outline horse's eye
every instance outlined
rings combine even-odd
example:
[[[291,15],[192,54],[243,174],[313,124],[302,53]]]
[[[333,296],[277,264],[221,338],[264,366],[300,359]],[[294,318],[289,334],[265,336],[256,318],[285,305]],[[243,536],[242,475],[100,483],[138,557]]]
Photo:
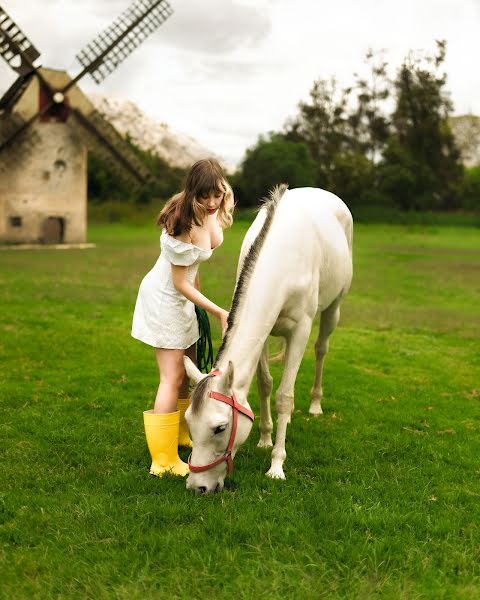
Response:
[[[214,430],[214,434],[216,435],[225,431],[226,427],[226,425],[219,425],[221,426],[217,426]]]

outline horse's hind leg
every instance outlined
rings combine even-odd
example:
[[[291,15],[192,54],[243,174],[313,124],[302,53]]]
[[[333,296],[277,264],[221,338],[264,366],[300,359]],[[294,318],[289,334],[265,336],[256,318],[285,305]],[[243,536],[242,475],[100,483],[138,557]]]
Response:
[[[314,384],[311,390],[311,403],[309,413],[316,416],[323,413],[321,405],[321,400],[323,395],[322,382],[324,360],[329,348],[329,337],[335,329],[338,323],[340,315],[340,302],[338,301],[331,305],[321,313],[319,335],[315,344],[316,362],[316,368]]]
[[[271,416],[270,401],[270,397],[273,381],[269,371],[268,358],[268,338],[267,338],[257,366],[257,386],[260,403],[260,438],[258,443],[258,447],[272,447],[272,433],[273,425]]]

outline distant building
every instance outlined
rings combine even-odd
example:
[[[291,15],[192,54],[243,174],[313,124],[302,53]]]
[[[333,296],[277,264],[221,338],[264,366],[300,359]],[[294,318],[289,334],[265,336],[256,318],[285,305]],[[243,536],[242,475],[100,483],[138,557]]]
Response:
[[[471,167],[480,165],[480,117],[470,114],[461,116],[451,117],[450,122],[456,142],[461,152],[463,164],[467,167]]]
[[[17,242],[70,243],[86,241],[87,219],[87,198],[86,181],[87,148],[84,141],[69,123],[69,112],[66,108],[54,115],[45,115],[32,125],[32,129],[18,146],[14,145],[2,153],[0,167],[0,241],[13,243]],[[32,77],[24,90],[20,89],[17,94],[8,92],[0,101],[0,107],[5,111],[17,113],[26,121],[35,114],[42,103],[42,95],[38,78]],[[44,76],[53,84],[65,82],[68,77],[65,72],[42,69]],[[77,87],[70,95],[83,96]]]
[[[42,68],[36,64],[40,57],[40,53],[4,9],[0,6],[0,55],[17,75],[17,79],[0,100],[0,243],[82,243],[86,241],[87,221],[87,148],[100,156],[119,177],[126,179],[134,186],[142,185],[150,174],[132,148],[96,110],[76,84],[88,73],[98,84],[116,69],[120,63],[160,25],[174,13],[167,0],[153,2],[133,3],[105,30],[79,52],[76,57],[83,69],[72,80],[65,71]]]
[[[75,85],[70,88],[63,102],[54,105],[37,119],[6,148],[0,154],[0,243],[81,243],[86,241],[87,231],[87,150],[92,149],[124,176],[128,167],[137,169],[140,174],[144,168],[129,146],[108,122],[103,119],[80,89]],[[27,123],[50,99],[37,76],[31,76],[11,87],[0,100],[0,131],[14,130],[18,123]],[[42,68],[39,72],[53,89],[63,89],[71,80],[65,71]]]

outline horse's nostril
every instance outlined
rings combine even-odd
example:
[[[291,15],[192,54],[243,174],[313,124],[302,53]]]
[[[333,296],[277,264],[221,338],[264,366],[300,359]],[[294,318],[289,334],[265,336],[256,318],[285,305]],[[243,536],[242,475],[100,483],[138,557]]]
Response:
[[[206,486],[199,486],[197,489],[199,494],[204,494],[207,490]]]

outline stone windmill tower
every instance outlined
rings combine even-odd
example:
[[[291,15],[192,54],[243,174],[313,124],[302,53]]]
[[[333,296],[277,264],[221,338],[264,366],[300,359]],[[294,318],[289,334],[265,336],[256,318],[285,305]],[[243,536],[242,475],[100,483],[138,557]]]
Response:
[[[41,54],[0,6],[0,54],[18,75],[17,79],[0,100],[0,243],[77,243],[86,241],[87,217],[87,155],[88,149],[100,156],[119,176],[135,187],[141,186],[149,176],[147,171],[131,147],[94,108],[77,84],[88,72],[98,84],[109,74],[151,33],[174,12],[166,0],[137,0],[103,32],[75,56],[83,68],[73,79],[64,71],[35,66]]]

